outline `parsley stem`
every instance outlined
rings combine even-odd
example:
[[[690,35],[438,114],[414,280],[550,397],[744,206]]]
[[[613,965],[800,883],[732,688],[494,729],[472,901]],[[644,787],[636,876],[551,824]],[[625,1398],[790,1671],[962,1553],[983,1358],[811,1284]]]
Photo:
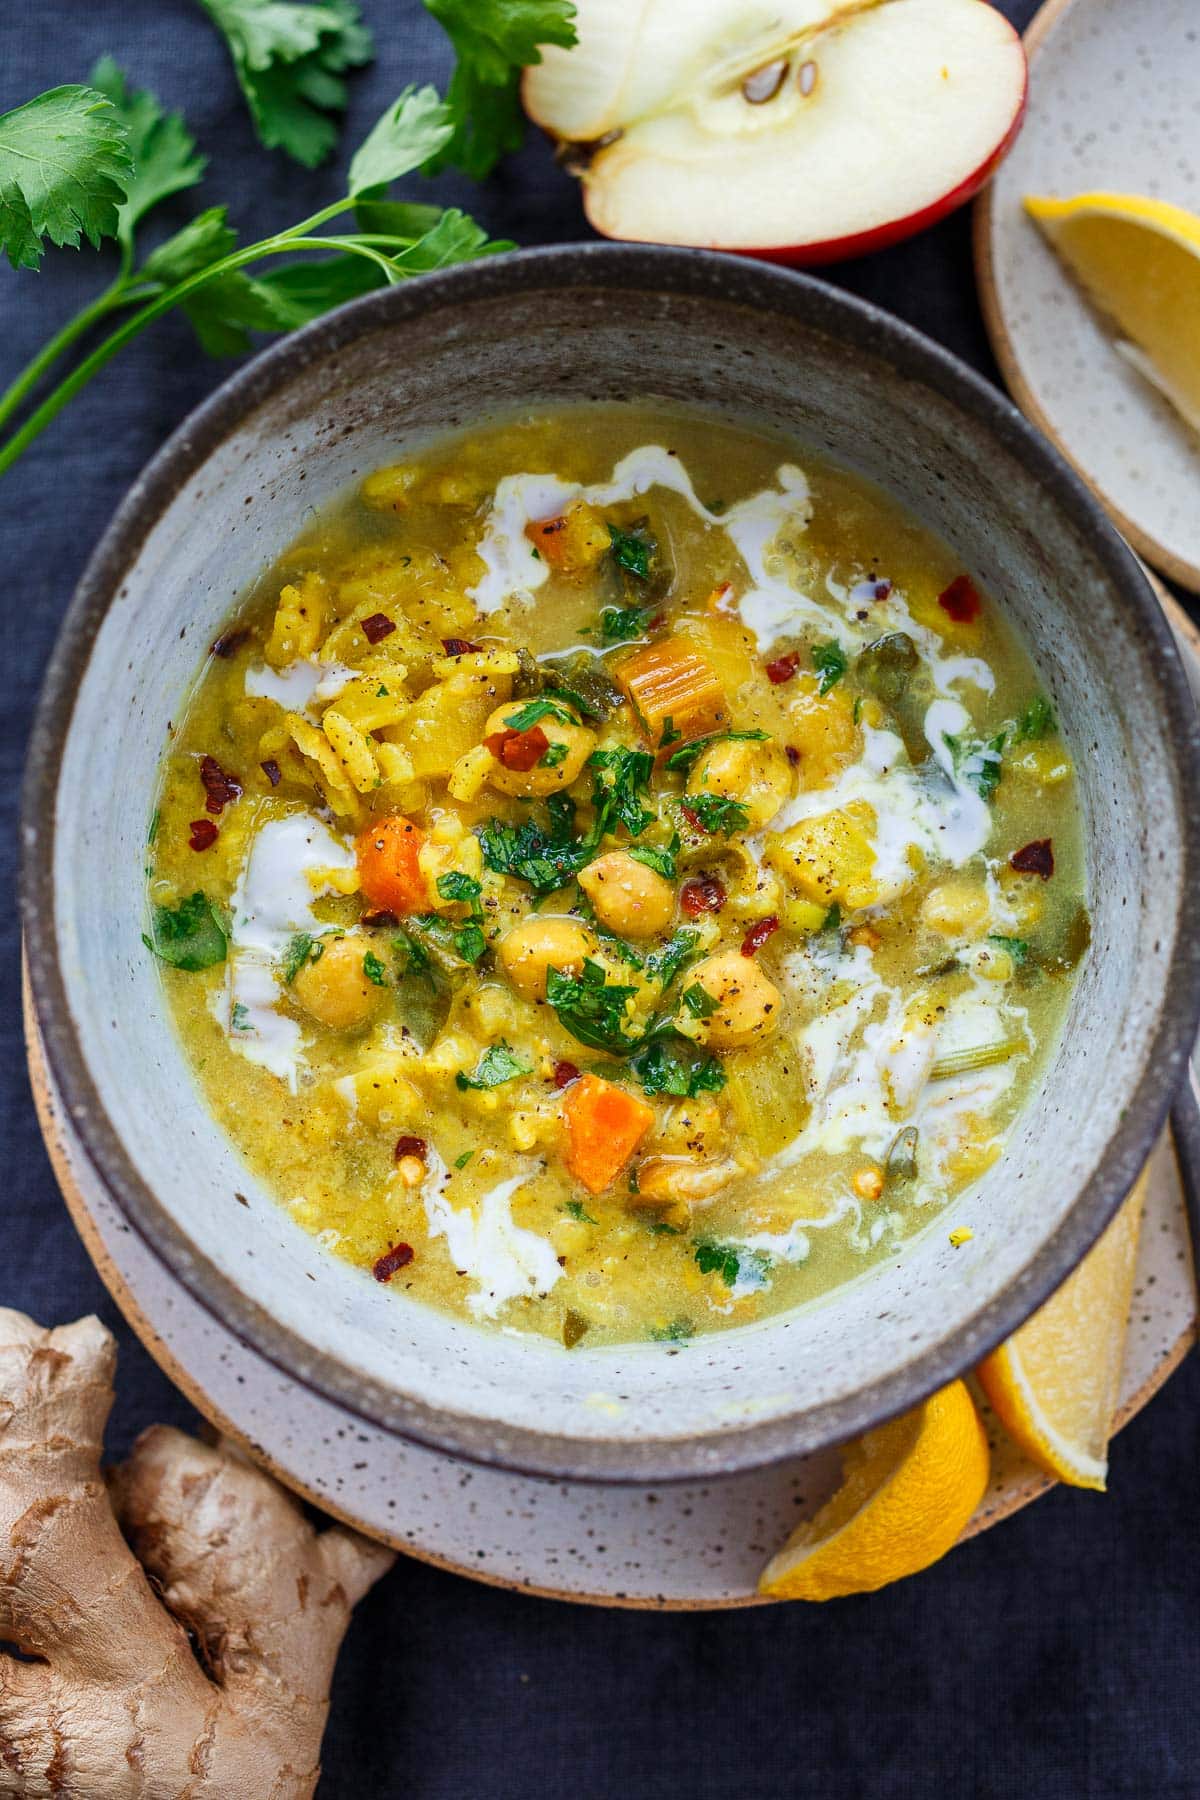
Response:
[[[293,229],[230,253],[150,300],[99,344],[46,398],[0,449],[0,475],[7,471],[77,393],[105,366],[114,355],[158,317],[175,307],[210,280],[267,257],[304,249],[342,248],[377,262],[392,283],[399,278],[399,271],[377,251],[354,235],[339,239],[308,236],[315,227],[353,205],[349,199],[322,211]],[[63,338],[68,329],[76,337],[83,328],[76,319],[58,335]],[[22,393],[28,391],[28,369],[18,380]],[[101,315],[98,301],[88,311],[95,319]],[[44,350],[36,361],[44,367],[49,365]],[[110,309],[114,303],[111,289],[107,297]]]
[[[92,301],[73,316],[41,349],[24,367],[0,396],[0,426],[9,419],[51,366],[93,325],[112,311],[129,302],[127,295],[128,282],[123,274]]]

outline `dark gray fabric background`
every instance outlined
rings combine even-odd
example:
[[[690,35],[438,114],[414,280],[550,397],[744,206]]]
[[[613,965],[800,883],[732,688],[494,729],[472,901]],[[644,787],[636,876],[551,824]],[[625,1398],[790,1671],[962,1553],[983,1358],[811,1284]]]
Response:
[[[496,1592],[404,1561],[356,1614],[337,1673],[321,1800],[532,1800],[569,1794],[583,1800],[756,1800],[803,1794],[817,1800],[1110,1800],[1184,1800],[1200,1794],[1200,1509],[1197,1414],[1200,1372],[1194,1357],[1115,1445],[1109,1497],[1058,1491],[923,1576],[877,1596],[816,1608],[706,1616],[610,1614]],[[108,1441],[116,1454],[151,1420],[194,1424],[194,1417],[123,1323],[88,1262],[56,1192],[28,1095],[20,1028],[18,950],[11,893],[19,773],[35,689],[69,593],[94,542],[138,468],[222,374],[195,352],[185,326],[167,319],[120,356],[0,487],[0,602],[5,610],[5,707],[0,716],[0,865],[4,878],[0,1062],[0,1300],[56,1323],[95,1309],[121,1341],[118,1400]],[[192,0],[5,0],[0,9],[0,111],[56,83],[81,79],[104,50],[186,115],[212,159],[205,185],[169,215],[226,200],[247,238],[292,221],[340,190],[330,169],[312,175],[257,148],[220,45]],[[994,376],[974,293],[965,215],[916,240],[828,277],[887,306]],[[531,243],[585,236],[573,189],[539,142],[500,170],[482,191],[444,176],[431,194],[469,205],[495,233]],[[363,0],[381,55],[353,87],[350,145],[405,82],[448,78],[447,44],[416,0]],[[106,256],[51,252],[41,275],[0,269],[0,374],[4,379],[103,278]],[[1004,11],[1024,26],[1033,0],[1006,0]]]

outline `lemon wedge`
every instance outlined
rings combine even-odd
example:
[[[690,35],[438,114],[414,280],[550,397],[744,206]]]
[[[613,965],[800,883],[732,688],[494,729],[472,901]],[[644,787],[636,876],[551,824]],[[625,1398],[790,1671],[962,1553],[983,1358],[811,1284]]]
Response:
[[[1104,1490],[1107,1468],[1107,1451],[1118,1395],[1125,1335],[1132,1295],[1139,1230],[1147,1177],[1145,1173],[1095,1247],[1044,1306],[978,1368],[979,1381],[1006,1430],[1026,1455],[1047,1473],[1071,1485]]]
[[[1097,192],[1061,199],[1027,196],[1024,205],[1047,239],[1098,308],[1113,320],[1122,335],[1116,347],[1175,407],[1192,428],[1200,433],[1200,217],[1176,205],[1140,196]]]
[[[951,1549],[983,1497],[989,1477],[989,1447],[978,1413],[964,1382],[956,1380],[911,1412],[872,1431],[845,1448],[843,1483],[814,1517],[802,1523],[762,1572],[759,1591],[773,1598],[817,1601],[874,1590],[927,1567]]]

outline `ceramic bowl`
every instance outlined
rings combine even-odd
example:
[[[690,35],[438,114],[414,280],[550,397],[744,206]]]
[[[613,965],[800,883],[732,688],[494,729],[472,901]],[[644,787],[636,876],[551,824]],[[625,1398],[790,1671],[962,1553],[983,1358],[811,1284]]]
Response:
[[[1005,401],[951,358],[894,320],[811,279],[707,252],[593,245],[519,253],[436,274],[353,303],[265,352],[194,413],[137,481],[86,571],[51,663],[33,734],[24,807],[23,915],[32,992],[54,1081],[87,1154],[131,1226],[206,1306],[281,1370],[387,1429],[471,1459],[580,1480],[666,1480],[739,1470],[845,1438],[912,1404],[974,1363],[1049,1294],[1097,1237],[1149,1152],[1182,1071],[1200,1008],[1200,938],[1186,935],[1186,908],[1200,872],[1200,749],[1195,712],[1168,628],[1138,566],[1074,475]],[[1001,1162],[907,1251],[811,1306],[675,1350],[655,1343],[567,1352],[545,1340],[484,1330],[398,1297],[327,1253],[258,1187],[201,1102],[174,1035],[152,961],[141,946],[146,838],[160,755],[206,650],[244,586],[296,536],[312,508],[426,437],[518,408],[576,400],[654,397],[780,430],[878,481],[938,532],[1008,610],[1035,656],[1077,761],[1095,936],[1059,1047]],[[969,1213],[973,1239],[955,1250],[948,1229]]]

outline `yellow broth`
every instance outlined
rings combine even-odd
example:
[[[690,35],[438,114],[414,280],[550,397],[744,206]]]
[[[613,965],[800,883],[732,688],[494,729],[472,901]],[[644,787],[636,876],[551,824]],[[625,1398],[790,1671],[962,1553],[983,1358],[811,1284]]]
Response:
[[[208,1105],[269,1191],[326,1245],[392,1288],[461,1314],[573,1344],[686,1337],[797,1305],[895,1252],[994,1161],[1061,1022],[1086,934],[1080,828],[1070,760],[1028,654],[942,544],[870,485],[794,446],[692,414],[601,406],[539,414],[465,435],[365,477],[253,586],[207,662],[166,754],[151,846],[150,927],[179,1033]]]

